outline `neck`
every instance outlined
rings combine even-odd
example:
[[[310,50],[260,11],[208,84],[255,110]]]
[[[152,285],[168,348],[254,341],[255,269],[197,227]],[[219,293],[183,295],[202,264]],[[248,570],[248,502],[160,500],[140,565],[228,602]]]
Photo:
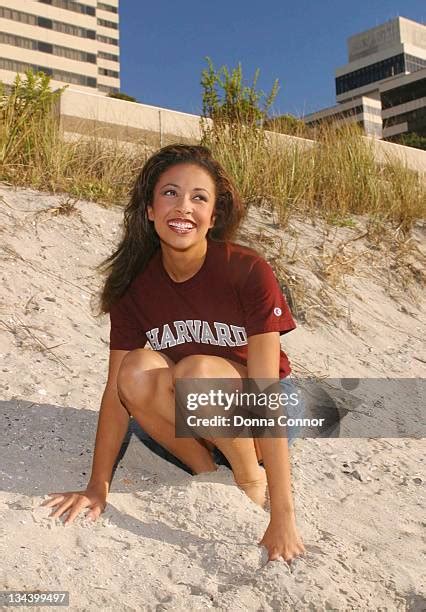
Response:
[[[207,239],[183,251],[178,250],[161,242],[162,257],[163,265],[166,271],[175,282],[183,282],[189,279],[197,273],[203,265],[207,251]]]

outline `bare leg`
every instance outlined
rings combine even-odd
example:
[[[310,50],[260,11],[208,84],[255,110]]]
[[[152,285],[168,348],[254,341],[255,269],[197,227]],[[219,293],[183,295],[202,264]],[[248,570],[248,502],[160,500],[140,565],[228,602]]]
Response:
[[[263,506],[265,501],[266,485],[266,475],[264,469],[259,466],[253,438],[215,438],[211,440],[223,453],[230,463],[236,483],[256,503]],[[233,378],[240,379],[247,376],[247,371],[246,367],[230,360],[214,356],[195,355],[182,359],[174,368],[174,379],[183,378]]]
[[[123,360],[117,378],[118,391],[122,402],[130,413],[150,436],[189,467],[195,473],[215,471],[217,468],[208,449],[200,442],[194,438],[175,438],[174,415],[175,402],[173,378],[172,378],[174,363],[162,353],[148,349],[138,349],[128,353]]]
[[[197,473],[215,471],[217,468],[208,449],[212,447],[212,443],[220,449],[229,461],[237,484],[254,501],[260,505],[264,504],[266,485],[266,476],[264,470],[259,467],[253,439],[249,438],[225,438],[206,440],[204,444],[194,438],[175,438],[175,405],[174,386],[177,378],[240,378],[246,376],[246,367],[220,357],[197,355],[184,358],[177,365],[160,352],[147,349],[137,349],[129,353],[123,360],[117,379],[118,390],[122,403],[149,435]]]

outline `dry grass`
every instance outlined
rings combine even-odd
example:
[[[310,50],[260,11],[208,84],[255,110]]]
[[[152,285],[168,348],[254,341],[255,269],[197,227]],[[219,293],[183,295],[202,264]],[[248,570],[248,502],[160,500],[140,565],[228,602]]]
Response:
[[[255,217],[240,233],[238,240],[255,247],[272,265],[292,311],[298,321],[312,327],[340,320],[351,333],[359,333],[352,320],[346,296],[355,290],[359,280],[372,281],[397,302],[403,312],[413,312],[413,306],[420,309],[426,278],[425,254],[419,247],[419,238],[389,224],[372,222],[367,215],[356,217],[353,225],[333,226],[323,220],[317,219],[315,228],[298,218],[293,217],[284,231],[277,236],[272,224],[269,230],[267,222],[261,230],[255,229],[258,225]],[[417,222],[416,233],[422,232],[422,222]],[[349,289],[348,283],[354,287]]]
[[[359,126],[347,124],[338,128],[325,124],[316,130],[318,144],[310,147],[301,146],[296,142],[271,147],[263,131],[255,127],[236,126],[234,130],[225,130],[221,127],[206,131],[203,142],[212,149],[213,153],[231,173],[247,202],[267,204],[276,211],[281,224],[286,225],[291,214],[298,213],[314,220],[319,217],[333,224],[350,224],[350,214],[368,214],[379,223],[390,222],[408,230],[415,219],[424,218],[426,209],[426,184],[423,177],[403,166],[401,162],[391,159],[387,165],[380,166],[375,160],[372,142],[362,137]]]
[[[0,180],[11,184],[26,186],[55,193],[64,192],[81,199],[87,199],[108,204],[123,202],[127,198],[130,186],[136,173],[145,161],[146,149],[142,143],[140,148],[135,145],[130,149],[121,143],[98,138],[95,132],[73,141],[64,140],[57,111],[57,102],[61,91],[51,92],[48,78],[40,72],[37,76],[29,72],[24,78],[18,76],[11,91],[7,92],[0,86]]]
[[[261,206],[273,212],[279,226],[287,230],[292,219],[310,220],[312,225],[323,229],[323,242],[308,254],[300,249],[296,238],[290,247],[282,242],[275,251],[271,262],[282,282],[296,317],[310,323],[323,316],[332,317],[343,316],[333,300],[333,292],[341,288],[347,275],[358,273],[363,264],[368,264],[371,273],[387,277],[389,292],[407,291],[413,285],[420,286],[425,280],[420,255],[416,253],[410,232],[415,221],[425,217],[426,187],[424,179],[395,160],[383,165],[376,164],[372,146],[355,125],[334,126],[325,124],[316,130],[317,143],[303,147],[296,141],[273,145],[266,132],[259,127],[236,124],[204,127],[203,144],[207,145],[233,178],[247,206]],[[150,151],[144,143],[128,145],[99,138],[95,132],[72,142],[63,138],[52,95],[45,82],[20,83],[14,94],[1,94],[0,117],[0,180],[51,192],[69,194],[50,214],[59,215],[78,214],[77,203],[80,198],[107,204],[124,204],[136,175]],[[290,270],[302,260],[319,282],[314,288],[308,286],[304,275]],[[350,239],[334,242],[333,231],[342,228],[356,232]],[[250,238],[255,247],[262,244],[268,251],[268,236],[259,234]],[[366,230],[360,235],[356,219],[360,215],[368,219]]]

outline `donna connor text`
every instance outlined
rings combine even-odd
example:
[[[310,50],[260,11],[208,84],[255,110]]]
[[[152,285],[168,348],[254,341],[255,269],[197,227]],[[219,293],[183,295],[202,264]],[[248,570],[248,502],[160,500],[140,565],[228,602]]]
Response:
[[[281,415],[277,417],[255,417],[253,416],[245,417],[241,415],[233,415],[229,417],[222,415],[216,415],[209,417],[199,417],[193,414],[186,417],[186,422],[189,427],[210,427],[214,428],[219,427],[252,427],[256,428],[263,427],[279,427],[283,428],[288,427],[323,427],[325,420],[324,418],[293,418],[286,415]]]

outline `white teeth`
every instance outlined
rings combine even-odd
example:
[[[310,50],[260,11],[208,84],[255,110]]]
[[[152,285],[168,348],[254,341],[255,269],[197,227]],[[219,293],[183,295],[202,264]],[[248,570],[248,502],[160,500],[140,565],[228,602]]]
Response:
[[[169,226],[175,227],[179,229],[192,229],[193,227],[193,225],[189,223],[171,222],[169,222]]]

